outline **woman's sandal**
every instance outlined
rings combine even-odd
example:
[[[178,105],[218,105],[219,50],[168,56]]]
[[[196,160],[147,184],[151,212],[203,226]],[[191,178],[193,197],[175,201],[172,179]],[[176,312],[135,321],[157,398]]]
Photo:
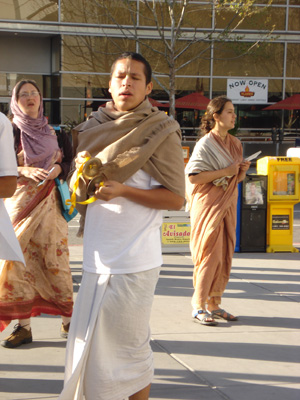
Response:
[[[221,319],[223,319],[230,322],[233,321],[237,321],[238,319],[238,317],[236,317],[229,313],[223,309],[219,309],[211,311],[209,315],[211,315],[212,318]]]
[[[205,310],[194,310],[192,314],[193,317],[195,322],[198,322],[202,324],[203,325],[214,326],[218,324],[214,319],[211,314],[210,314]]]

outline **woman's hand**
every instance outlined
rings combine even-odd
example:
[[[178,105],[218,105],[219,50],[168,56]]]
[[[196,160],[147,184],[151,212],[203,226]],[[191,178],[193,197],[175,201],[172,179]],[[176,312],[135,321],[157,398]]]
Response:
[[[18,171],[21,175],[25,177],[33,180],[38,183],[39,183],[45,180],[52,180],[59,176],[62,171],[62,169],[60,165],[59,164],[55,164],[49,171],[42,168],[32,167],[18,167]]]
[[[251,164],[251,162],[249,161],[242,161],[244,162],[240,163],[240,171],[245,172],[250,168]]]
[[[239,172],[240,167],[240,163],[239,162],[235,162],[233,163],[223,170],[227,171],[225,176],[233,176],[238,174]]]
[[[34,180],[35,182],[39,182],[47,178],[48,176],[48,171],[42,168],[23,166],[24,167],[18,167],[18,171],[20,174],[21,175],[27,178]]]
[[[244,161],[240,163],[240,168],[238,178],[238,182],[240,182],[245,178],[247,170],[248,170],[251,164],[251,162],[249,161]]]

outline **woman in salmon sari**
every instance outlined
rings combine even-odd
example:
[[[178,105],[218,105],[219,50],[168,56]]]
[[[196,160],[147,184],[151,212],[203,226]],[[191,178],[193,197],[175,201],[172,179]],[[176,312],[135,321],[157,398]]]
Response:
[[[5,204],[24,255],[26,265],[20,262],[10,261],[0,261],[0,332],[14,319],[20,320],[11,335],[1,342],[2,347],[14,348],[26,343],[32,342],[32,336],[29,318],[42,314],[62,315],[61,337],[67,337],[69,325],[73,307],[73,288],[69,262],[68,239],[67,241],[68,228],[67,223],[61,212],[61,204],[54,178],[65,179],[69,171],[72,158],[72,148],[68,137],[63,135],[58,138],[53,128],[49,126],[46,118],[43,114],[43,106],[41,93],[35,82],[30,80],[19,81],[13,90],[11,102],[11,111],[13,115],[13,127],[15,139],[15,148],[18,164],[18,173],[17,188],[13,197],[5,200]]]
[[[203,117],[201,128],[205,135],[197,142],[192,155],[186,167],[186,188],[187,202],[190,209],[191,225],[191,239],[190,244],[194,268],[193,280],[194,290],[192,301],[193,311],[192,315],[194,320],[204,325],[217,325],[216,319],[221,318],[228,321],[234,321],[238,318],[220,308],[221,298],[229,279],[236,238],[236,213],[238,192],[237,184],[245,178],[246,172],[250,166],[250,162],[243,161],[242,145],[238,139],[228,133],[230,129],[234,128],[236,116],[232,102],[224,96],[220,96],[210,101],[206,113]]]

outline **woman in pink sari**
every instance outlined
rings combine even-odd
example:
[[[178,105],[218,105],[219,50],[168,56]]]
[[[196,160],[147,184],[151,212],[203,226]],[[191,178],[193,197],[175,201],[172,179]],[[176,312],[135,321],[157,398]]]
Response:
[[[216,325],[215,319],[219,318],[229,321],[236,321],[238,318],[220,308],[221,298],[229,279],[235,244],[236,216],[237,199],[238,195],[237,184],[245,178],[246,172],[250,166],[250,162],[243,161],[242,145],[238,139],[227,132],[234,127],[236,117],[233,104],[228,98],[220,96],[210,101],[208,105],[206,114],[203,116],[201,128],[205,135],[197,142],[192,155],[186,167],[186,189],[187,201],[190,209],[191,225],[191,239],[190,244],[194,267],[193,281],[194,287],[194,292],[192,300],[193,311],[192,315],[194,320],[204,325]]]
[[[43,106],[41,93],[35,82],[30,80],[23,80],[16,85],[12,93],[11,106],[18,170],[17,190],[11,198],[5,200],[5,204],[24,255],[26,265],[20,262],[12,261],[0,261],[0,330],[5,329],[11,320],[18,319],[19,321],[11,335],[1,342],[2,347],[13,348],[33,341],[29,319],[42,313],[62,316],[61,337],[67,337],[69,325],[73,307],[73,288],[69,262],[68,239],[67,241],[68,228],[67,223],[61,212],[61,204],[54,178],[66,179],[72,158],[72,149],[71,144],[67,136],[61,133],[58,138],[53,128],[49,126],[46,118],[43,114]]]

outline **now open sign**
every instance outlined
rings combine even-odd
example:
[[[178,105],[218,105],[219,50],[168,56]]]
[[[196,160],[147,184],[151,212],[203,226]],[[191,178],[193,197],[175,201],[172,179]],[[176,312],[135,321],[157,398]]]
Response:
[[[238,79],[227,79],[227,97],[231,99],[234,104],[264,104],[268,102],[268,80],[264,79],[245,79],[242,78]]]

